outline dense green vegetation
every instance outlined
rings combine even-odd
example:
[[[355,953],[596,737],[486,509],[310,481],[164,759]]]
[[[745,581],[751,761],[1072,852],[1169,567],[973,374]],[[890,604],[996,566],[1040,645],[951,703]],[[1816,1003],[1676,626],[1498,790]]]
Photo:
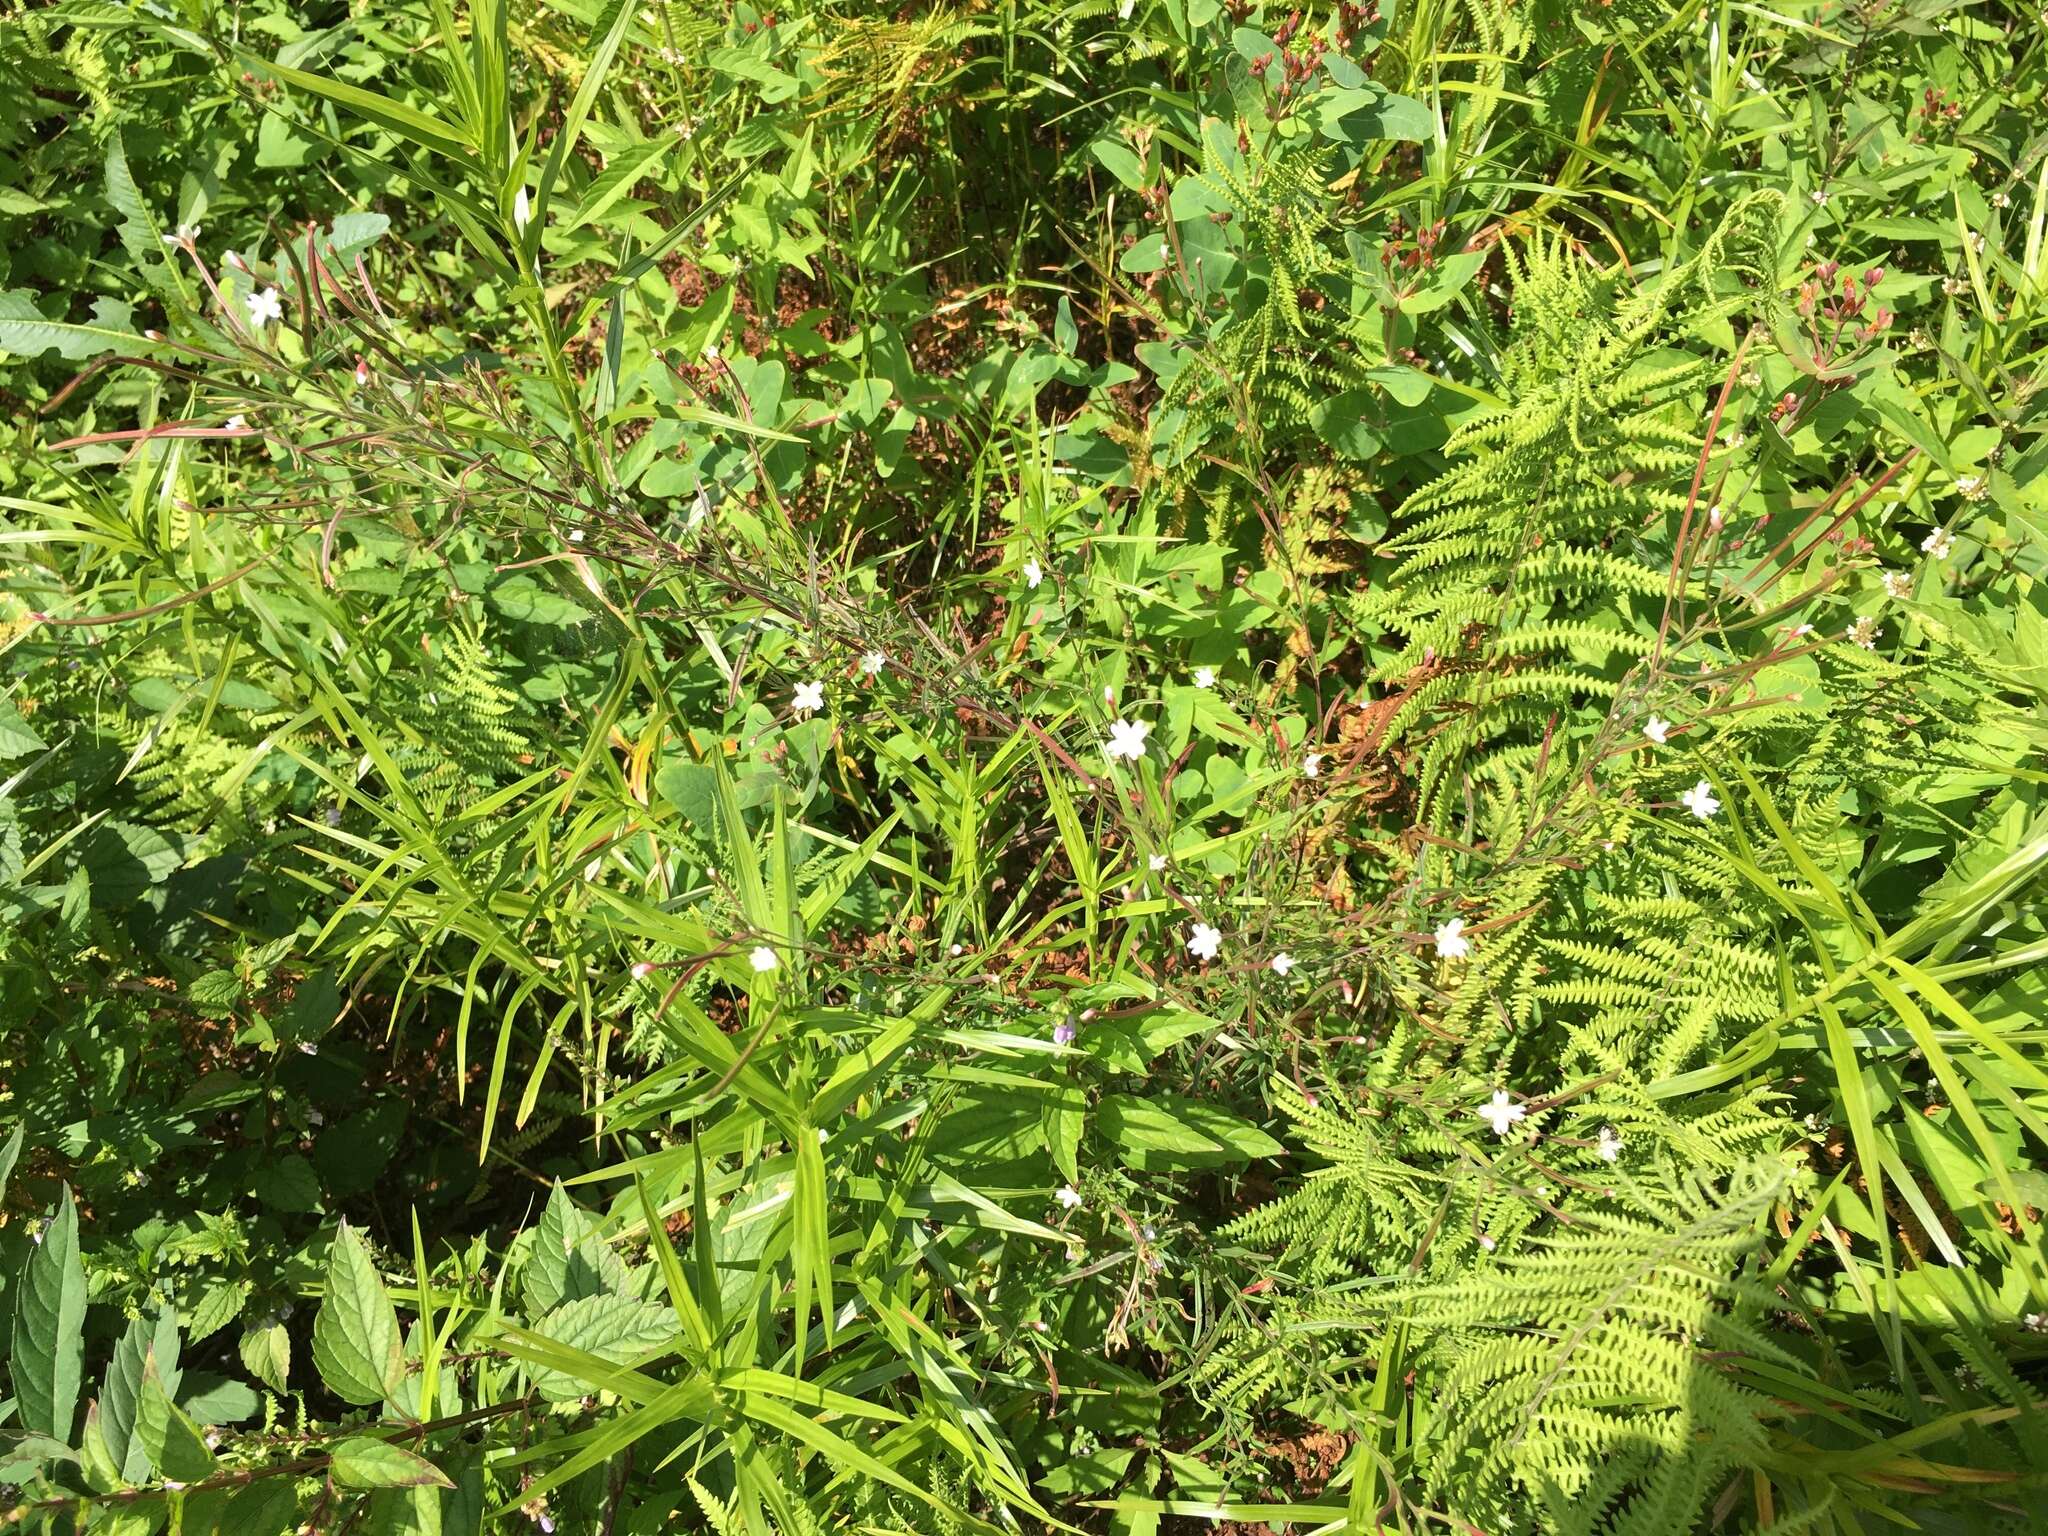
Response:
[[[1425,0],[1292,8],[1213,0],[723,6],[617,0],[56,0],[0,17],[0,1523],[40,1533],[1176,1533],[2016,1532],[2048,1529],[2048,1023],[2048,131],[2048,20],[2031,0]]]

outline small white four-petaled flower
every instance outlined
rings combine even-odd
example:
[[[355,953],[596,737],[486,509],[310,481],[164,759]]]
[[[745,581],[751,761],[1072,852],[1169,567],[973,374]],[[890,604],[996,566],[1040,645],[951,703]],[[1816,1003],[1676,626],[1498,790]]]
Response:
[[[1471,940],[1464,936],[1464,921],[1460,918],[1453,918],[1438,927],[1433,934],[1433,941],[1439,957],[1446,959],[1460,959],[1468,957],[1471,950]]]
[[[800,713],[816,712],[823,708],[824,703],[822,682],[814,681],[806,681],[798,684],[792,697],[792,709]]]
[[[1489,1103],[1476,1108],[1475,1114],[1487,1121],[1496,1136],[1506,1136],[1511,1126],[1525,1119],[1527,1112],[1524,1106],[1514,1103],[1506,1090],[1495,1090]]]
[[[1671,722],[1665,720],[1653,713],[1644,726],[1644,734],[1653,744],[1662,745],[1666,743],[1671,726]]]
[[[1043,570],[1039,562],[1034,558],[1027,558],[1023,564],[1022,570],[1027,586],[1032,589],[1036,589],[1040,584],[1043,578]]]
[[[249,294],[245,300],[249,313],[251,324],[259,327],[282,319],[283,311],[279,291],[275,285]]]
[[[887,659],[885,653],[880,650],[870,650],[862,654],[859,665],[859,669],[863,675],[872,677],[880,674],[886,665]]]
[[[1286,978],[1291,972],[1296,962],[1289,953],[1283,951],[1274,955],[1270,962],[1270,968],[1277,974]]]
[[[777,968],[778,960],[774,949],[766,945],[758,945],[749,954],[749,962],[754,972],[764,974]]]
[[[1155,873],[1164,871],[1168,867],[1169,859],[1166,854],[1153,854],[1148,857],[1148,867],[1150,871]]]
[[[1079,1208],[1083,1202],[1081,1195],[1068,1183],[1055,1191],[1055,1199],[1064,1209],[1071,1210]]]
[[[1199,689],[1208,689],[1214,687],[1216,680],[1216,673],[1213,667],[1199,666],[1193,670],[1193,684]]]
[[[1599,1157],[1605,1162],[1612,1164],[1618,1161],[1624,1144],[1622,1136],[1612,1125],[1604,1125],[1600,1128],[1596,1150]]]
[[[243,431],[246,427],[246,421],[244,416],[238,414],[229,417],[224,424],[224,429],[228,431]]]
[[[1681,796],[1681,802],[1697,819],[1706,820],[1714,816],[1721,807],[1707,780],[1699,780],[1694,787]]]
[[[1187,948],[1197,958],[1204,961],[1213,960],[1220,950],[1222,936],[1219,929],[1206,923],[1196,922],[1192,928],[1192,932]]]
[[[1303,758],[1302,769],[1304,776],[1313,779],[1320,775],[1323,754],[1311,752]]]
[[[1151,728],[1150,723],[1141,721],[1133,722],[1120,719],[1111,724],[1110,738],[1105,748],[1106,755],[1112,759],[1120,758],[1135,761],[1143,757],[1145,752],[1145,740]]]

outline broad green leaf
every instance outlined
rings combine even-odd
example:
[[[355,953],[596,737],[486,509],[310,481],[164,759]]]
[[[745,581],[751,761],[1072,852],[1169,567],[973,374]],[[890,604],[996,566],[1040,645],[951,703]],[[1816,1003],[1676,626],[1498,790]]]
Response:
[[[187,1484],[205,1479],[216,1470],[216,1460],[196,1425],[177,1407],[151,1361],[145,1365],[138,1401],[135,1432],[155,1470],[166,1479]]]
[[[44,749],[46,744],[40,736],[23,720],[11,699],[0,697],[0,761],[16,758]],[[4,1192],[4,1170],[0,1170],[0,1192]]]
[[[331,1474],[340,1486],[358,1488],[454,1487],[452,1481],[428,1460],[387,1441],[365,1436],[356,1436],[338,1443],[331,1450]]]
[[[406,1488],[383,1488],[373,1492],[369,1500],[369,1518],[366,1536],[440,1536],[444,1529],[442,1495],[437,1485]]]
[[[362,1241],[344,1221],[330,1246],[325,1290],[313,1329],[313,1360],[320,1377],[336,1395],[355,1405],[378,1404],[395,1392],[403,1378],[402,1344],[395,1309]]]
[[[1104,1097],[1097,1109],[1097,1126],[1116,1147],[1126,1166],[1146,1171],[1204,1167],[1279,1155],[1285,1150],[1280,1143],[1255,1126],[1209,1103],[1170,1094],[1142,1097],[1114,1093]]]
[[[571,1201],[560,1182],[555,1183],[534,1234],[532,1251],[521,1277],[522,1295],[529,1317],[540,1317],[571,1301],[624,1290],[625,1268],[608,1244],[595,1233],[595,1221]]]
[[[35,359],[54,349],[66,361],[82,361],[114,350],[141,355],[156,350],[156,346],[129,328],[125,316],[105,298],[95,302],[93,320],[83,323],[47,317],[30,292],[21,290],[0,292],[0,357],[17,356]]]
[[[667,1307],[605,1293],[569,1301],[533,1326],[536,1334],[608,1364],[626,1365],[677,1337],[676,1319]],[[560,1370],[537,1367],[534,1371],[534,1386],[543,1396],[556,1401],[571,1400],[591,1391],[591,1384]]]
[[[152,1365],[165,1388],[175,1399],[180,1383],[180,1337],[175,1314],[167,1309],[152,1322],[140,1317],[131,1320],[108,1365],[100,1399],[102,1436],[125,1482],[138,1484],[148,1478],[150,1467],[149,1456],[135,1431],[145,1369]]]
[[[56,1213],[27,1254],[15,1290],[10,1371],[21,1425],[69,1445],[82,1376],[87,1288],[79,1253],[77,1212],[69,1184],[64,1185]]]

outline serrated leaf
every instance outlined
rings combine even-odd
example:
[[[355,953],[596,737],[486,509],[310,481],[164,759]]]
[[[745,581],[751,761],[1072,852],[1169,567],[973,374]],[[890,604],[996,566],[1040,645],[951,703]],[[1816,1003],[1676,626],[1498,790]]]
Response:
[[[198,1428],[176,1405],[157,1372],[153,1360],[145,1363],[137,1410],[135,1432],[156,1471],[166,1479],[187,1484],[205,1479],[216,1469],[216,1461]]]
[[[22,1425],[69,1444],[82,1375],[86,1284],[79,1255],[77,1215],[72,1193],[66,1183],[55,1215],[27,1256],[17,1283],[10,1370]]]
[[[46,743],[23,719],[11,700],[0,696],[0,761],[15,758],[45,749]]]
[[[100,1402],[102,1435],[123,1481],[132,1484],[146,1481],[150,1472],[150,1459],[135,1430],[145,1368],[153,1362],[160,1379],[174,1398],[181,1379],[179,1336],[176,1313],[168,1307],[153,1320],[132,1319],[115,1349],[105,1375]]]
[[[401,1339],[395,1310],[363,1242],[344,1221],[330,1247],[326,1286],[313,1331],[313,1360],[320,1377],[336,1395],[359,1406],[380,1403],[394,1392],[403,1378]]]
[[[250,1284],[245,1281],[217,1283],[209,1287],[186,1321],[187,1339],[196,1343],[225,1327],[237,1317],[251,1290]]]
[[[185,989],[184,998],[194,1008],[215,1015],[231,1012],[243,998],[245,990],[240,976],[234,969],[218,968],[204,973],[192,980]]]
[[[594,1221],[568,1197],[562,1185],[557,1181],[534,1235],[533,1251],[522,1277],[522,1293],[529,1316],[539,1317],[560,1307],[563,1303],[622,1290],[625,1278],[624,1265],[594,1233]]]
[[[602,1294],[569,1301],[533,1326],[536,1334],[611,1364],[625,1364],[678,1336],[674,1315],[668,1308],[612,1294]],[[581,1397],[590,1388],[565,1372],[533,1366],[534,1388],[550,1400],[563,1401]]]
[[[363,1435],[340,1442],[331,1449],[331,1473],[337,1483],[353,1488],[374,1488],[453,1487],[452,1481],[428,1460],[389,1442]]]
[[[290,1340],[288,1332],[280,1322],[271,1321],[245,1329],[239,1344],[238,1352],[243,1365],[253,1375],[277,1393],[287,1392],[290,1361]]]

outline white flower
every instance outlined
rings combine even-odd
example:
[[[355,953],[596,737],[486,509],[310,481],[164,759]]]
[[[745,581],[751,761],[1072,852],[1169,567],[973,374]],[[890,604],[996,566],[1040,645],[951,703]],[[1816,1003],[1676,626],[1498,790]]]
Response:
[[[168,246],[186,246],[196,243],[200,230],[198,225],[187,223],[180,223],[173,234],[162,236],[162,242]]]
[[[246,429],[246,421],[244,416],[237,414],[228,418],[224,424],[225,431],[240,431]]]
[[[1071,1210],[1079,1208],[1083,1203],[1082,1196],[1068,1183],[1055,1191],[1055,1199],[1064,1209]]]
[[[1828,201],[1829,194],[1825,190],[1817,189],[1810,194],[1812,202],[1817,206],[1825,206]]]
[[[1318,777],[1320,772],[1323,754],[1317,753],[1310,753],[1305,756],[1302,765],[1302,771],[1304,776],[1312,779]]]
[[[1453,918],[1438,927],[1434,932],[1433,940],[1438,956],[1444,959],[1461,959],[1467,957],[1471,950],[1471,941],[1462,935],[1465,925],[1462,918]]]
[[[1214,959],[1220,950],[1222,935],[1216,927],[1196,921],[1192,929],[1192,934],[1187,947],[1196,958],[1205,961]]]
[[[1965,500],[1978,501],[1985,496],[1987,488],[1987,478],[1982,475],[1966,475],[1958,478],[1955,483],[1955,489]]]
[[[1150,871],[1156,873],[1164,871],[1169,866],[1169,859],[1167,855],[1161,854],[1154,854],[1148,857],[1148,867]]]
[[[531,205],[526,187],[522,186],[516,192],[513,211],[515,226],[521,233],[527,228],[531,217]]]
[[[765,974],[776,969],[778,962],[777,954],[769,945],[755,946],[749,956],[749,961],[754,973]]]
[[[1296,962],[1291,955],[1284,951],[1274,955],[1270,962],[1270,968],[1277,974],[1283,977],[1289,976]]]
[[[812,681],[798,684],[792,697],[792,709],[800,713],[808,713],[822,710],[824,702],[822,682]]]
[[[1036,589],[1040,584],[1043,578],[1043,568],[1035,558],[1026,558],[1022,568],[1022,573],[1029,588]]]
[[[1199,689],[1208,689],[1214,687],[1216,680],[1216,673],[1213,667],[1201,666],[1194,669],[1193,676],[1193,684]]]
[[[885,653],[879,650],[869,650],[863,654],[860,660],[859,667],[861,674],[872,677],[880,674],[886,665],[887,659]]]
[[[1714,504],[1710,509],[1708,515],[1708,525],[1711,532],[1718,532],[1723,528],[1725,519],[1723,511],[1719,504]]]
[[[1479,1107],[1474,1111],[1477,1116],[1487,1121],[1496,1136],[1506,1136],[1512,1125],[1525,1119],[1527,1112],[1524,1106],[1514,1103],[1506,1090],[1495,1090],[1488,1104]]]
[[[1666,743],[1671,723],[1652,713],[1644,727],[1644,734],[1653,744],[1662,745]]]
[[[1104,750],[1110,759],[1122,758],[1137,762],[1145,754],[1145,740],[1152,726],[1147,722],[1131,722],[1120,719],[1112,723],[1109,741]]]
[[[1701,780],[1681,797],[1681,801],[1697,819],[1706,820],[1715,815],[1722,806],[1712,793],[1709,781]]]
[[[1912,595],[1912,578],[1909,572],[1901,571],[1888,571],[1883,574],[1882,581],[1887,597],[1897,601],[1909,600]]]
[[[1625,1141],[1612,1125],[1603,1125],[1600,1129],[1596,1151],[1602,1160],[1610,1164],[1617,1163]]]
[[[1846,633],[1846,638],[1866,651],[1874,651],[1878,640],[1882,637],[1883,632],[1873,617],[1866,615],[1855,620]]]
[[[1921,551],[1938,561],[1946,560],[1952,551],[1954,544],[1954,536],[1948,529],[1936,528],[1927,535],[1920,546]]]
[[[279,290],[274,286],[247,295],[245,302],[249,311],[250,323],[259,327],[282,319],[283,311]]]

